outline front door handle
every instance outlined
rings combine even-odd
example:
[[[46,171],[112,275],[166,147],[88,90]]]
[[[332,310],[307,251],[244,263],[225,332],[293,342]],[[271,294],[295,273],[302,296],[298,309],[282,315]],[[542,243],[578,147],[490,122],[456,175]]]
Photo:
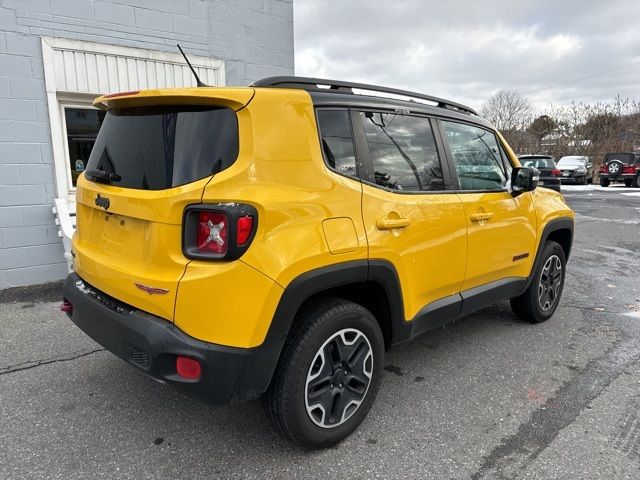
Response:
[[[479,222],[488,220],[492,218],[494,214],[492,213],[487,212],[484,212],[480,213],[475,213],[470,215],[470,217],[471,221],[475,222]]]
[[[410,225],[410,220],[406,218],[397,218],[395,219],[386,218],[377,220],[376,225],[379,230],[388,230],[405,228]]]

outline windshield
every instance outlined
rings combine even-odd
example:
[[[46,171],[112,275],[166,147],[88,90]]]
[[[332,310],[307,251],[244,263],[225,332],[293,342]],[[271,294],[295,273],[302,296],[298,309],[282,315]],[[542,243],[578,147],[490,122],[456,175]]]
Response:
[[[166,107],[140,107],[109,110],[101,127],[86,167],[86,175],[89,180],[107,179],[109,184],[127,188],[150,190],[166,189],[193,182],[224,170],[234,163],[238,153],[238,130],[235,112],[229,108],[209,107],[170,106]]]
[[[556,166],[552,158],[532,158],[520,157],[520,161],[523,167],[533,167],[538,169],[553,168]]]
[[[584,159],[577,157],[564,157],[559,160],[558,165],[559,166],[584,166],[586,162],[585,161]]]

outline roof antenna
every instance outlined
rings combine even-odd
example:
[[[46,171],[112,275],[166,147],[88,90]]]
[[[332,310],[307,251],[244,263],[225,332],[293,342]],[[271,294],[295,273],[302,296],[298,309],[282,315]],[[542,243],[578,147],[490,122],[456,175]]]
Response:
[[[201,81],[198,76],[194,68],[187,57],[183,50],[179,44],[177,44],[177,46],[185,60],[192,72],[196,80],[197,86],[198,87],[208,87],[210,86],[206,84]]]

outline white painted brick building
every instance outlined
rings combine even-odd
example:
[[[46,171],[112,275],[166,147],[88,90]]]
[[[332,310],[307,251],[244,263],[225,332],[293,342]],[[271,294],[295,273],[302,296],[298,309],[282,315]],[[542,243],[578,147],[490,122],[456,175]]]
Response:
[[[67,267],[52,210],[54,198],[74,201],[75,178],[81,172],[97,128],[91,100],[100,93],[146,88],[194,85],[193,79],[178,55],[175,44],[179,43],[191,57],[204,82],[217,85],[245,85],[265,76],[293,74],[293,0],[0,0],[0,288],[40,283],[64,278]]]

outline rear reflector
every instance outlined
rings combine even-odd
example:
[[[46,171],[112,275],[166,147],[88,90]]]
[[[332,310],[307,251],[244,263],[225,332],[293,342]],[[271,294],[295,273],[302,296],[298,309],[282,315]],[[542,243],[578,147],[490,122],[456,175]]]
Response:
[[[70,313],[72,313],[73,307],[73,306],[69,301],[65,299],[60,306],[60,310],[63,312]]]
[[[192,358],[181,356],[177,356],[176,361],[176,370],[178,375],[183,378],[192,380],[196,380],[201,377],[202,371],[199,361]]]
[[[226,215],[220,212],[206,211],[200,211],[198,215],[197,237],[196,240],[197,249],[201,252],[220,254],[225,254],[227,249],[228,223]]]
[[[252,233],[253,227],[253,217],[249,216],[245,216],[238,218],[237,225],[236,242],[237,246],[243,246],[247,242],[250,237]]]

